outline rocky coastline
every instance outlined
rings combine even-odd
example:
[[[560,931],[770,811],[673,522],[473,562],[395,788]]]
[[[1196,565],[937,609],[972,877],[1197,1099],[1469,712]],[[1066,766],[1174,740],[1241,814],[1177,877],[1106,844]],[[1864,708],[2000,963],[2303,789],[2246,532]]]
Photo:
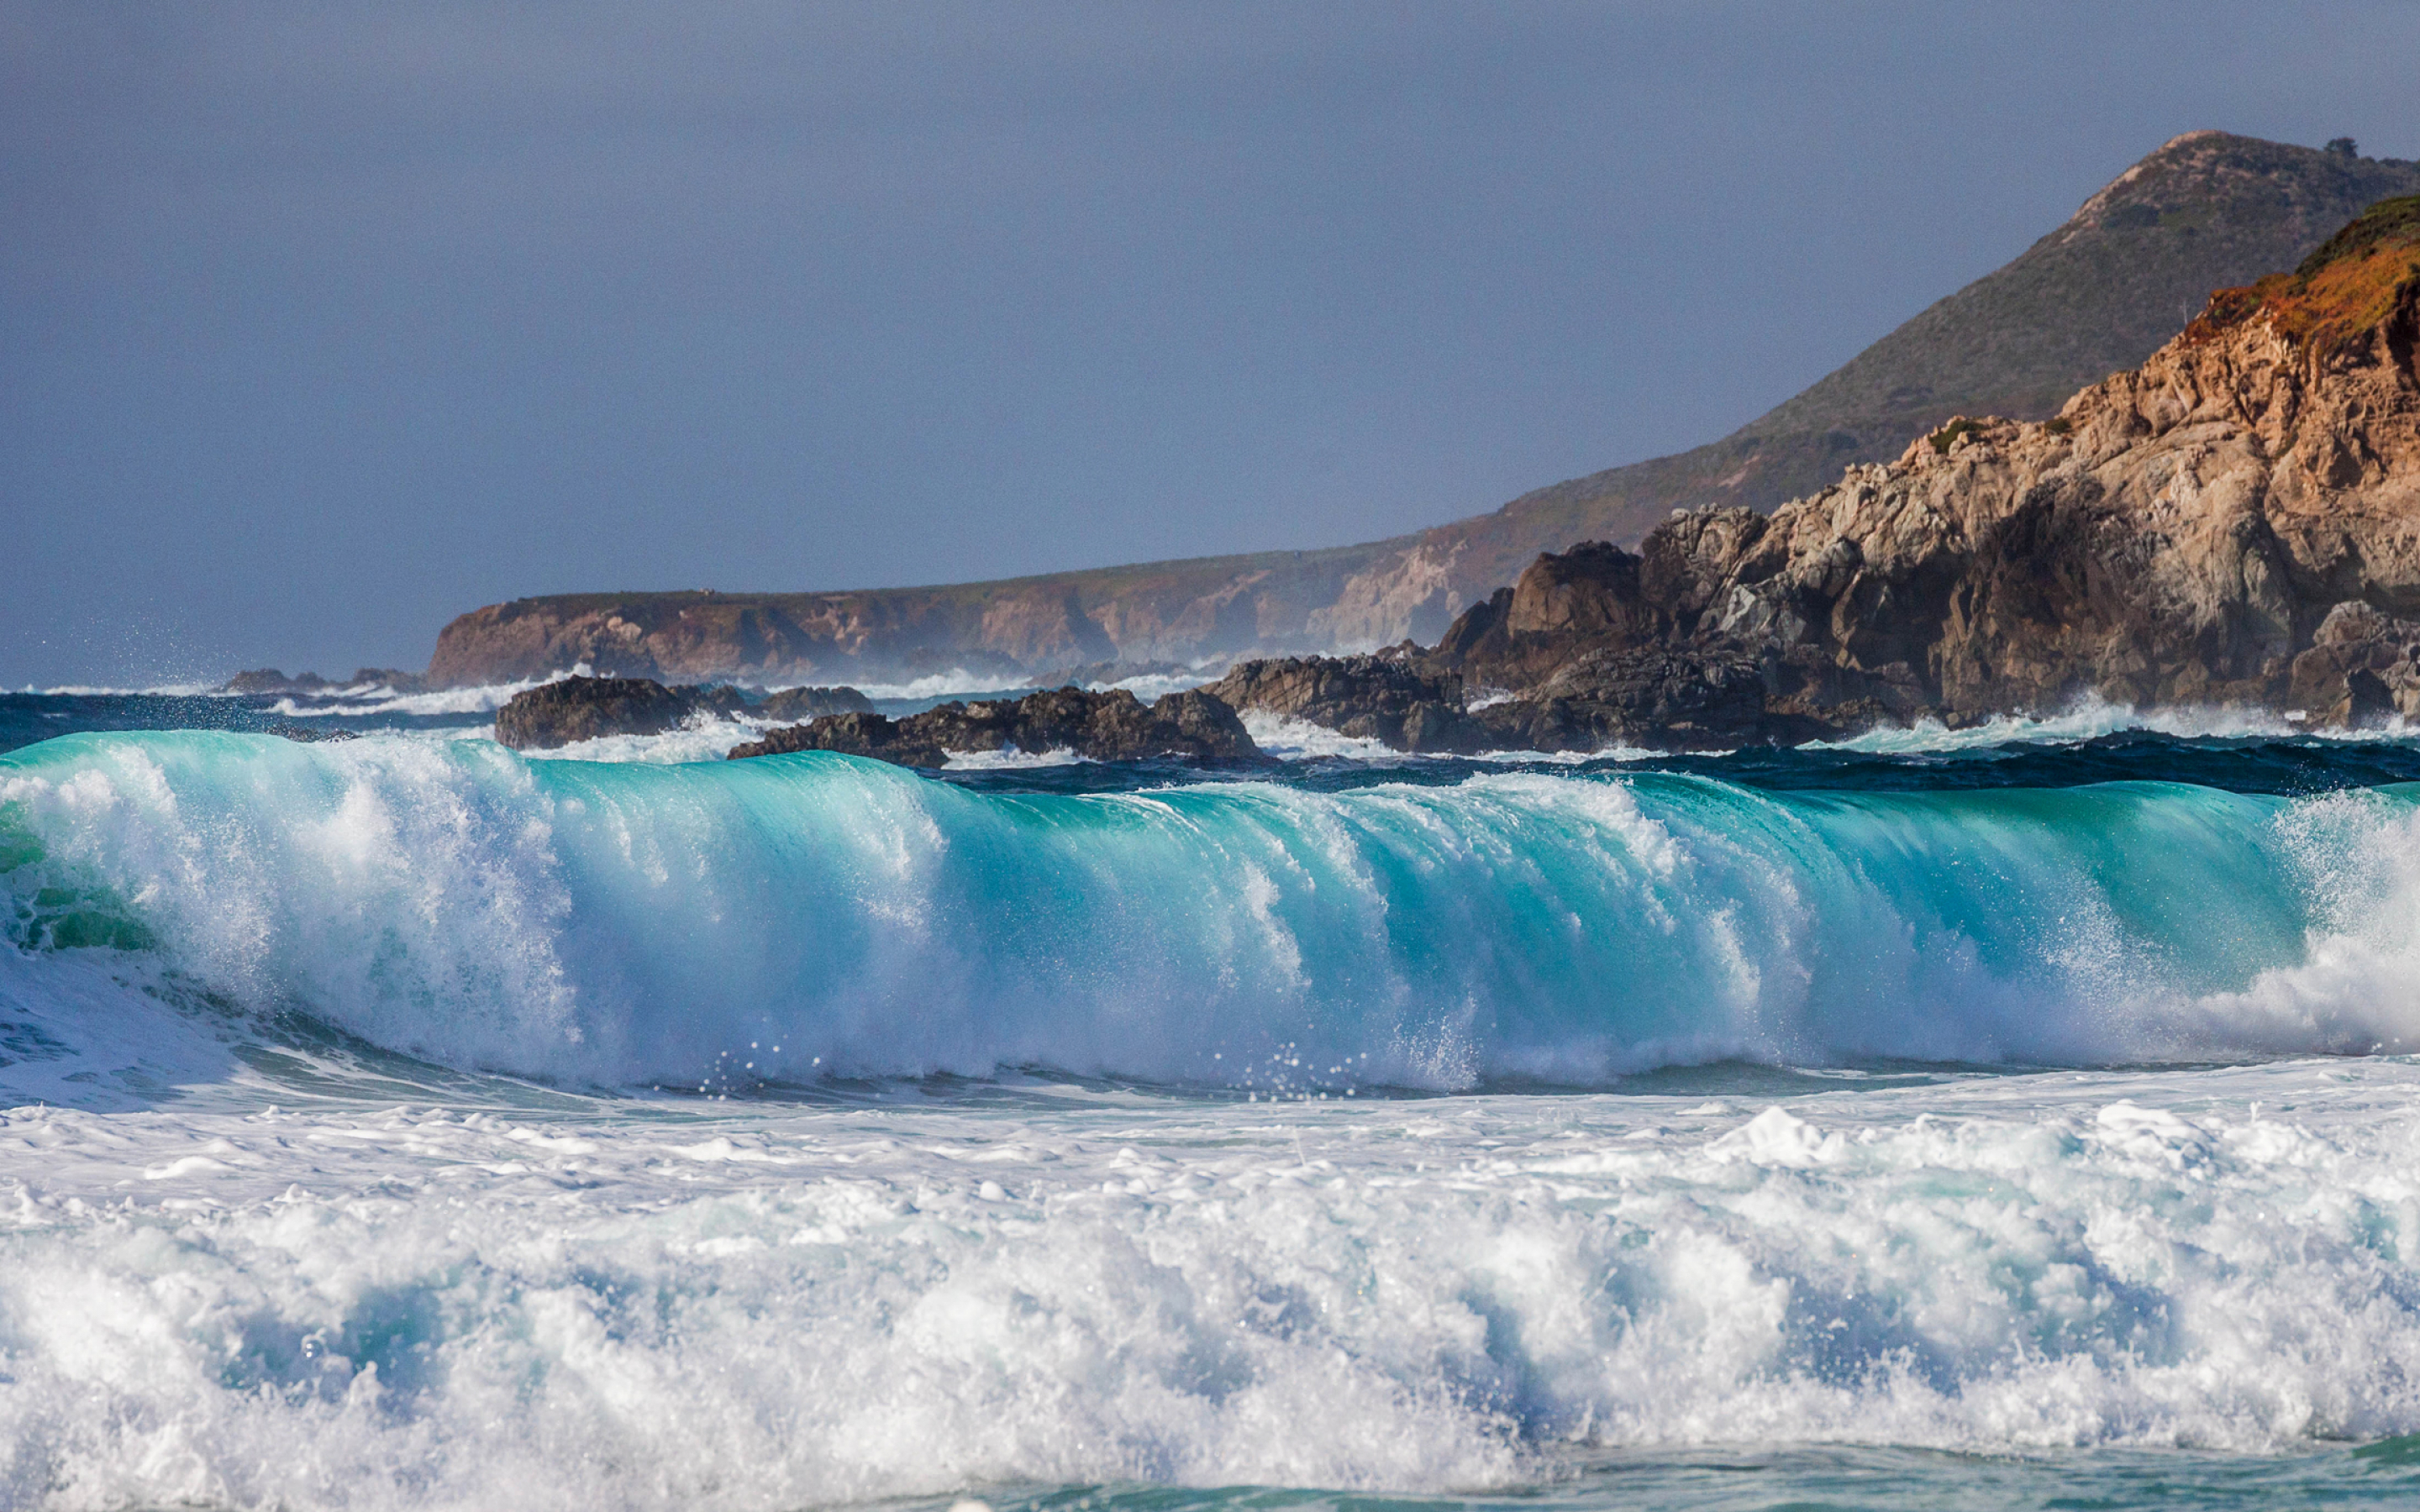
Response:
[[[2082,390],[2046,422],[1956,417],[1886,463],[1849,468],[1837,484],[1765,516],[1738,505],[1677,511],[1633,551],[1597,542],[1538,557],[1518,581],[1463,612],[1433,648],[1401,647],[1376,657],[1254,663],[1213,687],[1239,708],[1266,707],[1373,735],[1404,750],[1493,747],[1550,751],[1786,744],[1928,718],[1960,726],[2001,714],[2054,714],[2086,697],[2134,707],[2216,706],[2260,711],[2322,728],[2420,717],[2420,196],[2375,206],[2290,272],[2212,296],[2206,313],[2146,363]],[[1416,687],[1433,699],[1415,726],[1400,716]]]
[[[1627,465],[1528,491],[1497,509],[1401,537],[1331,548],[1142,563],[986,582],[820,593],[639,592],[561,594],[488,605],[443,626],[426,674],[432,688],[523,683],[577,666],[672,684],[913,683],[938,674],[1006,688],[1113,683],[1097,668],[1158,663],[1181,668],[1438,639],[1453,619],[1513,579],[1540,553],[1606,539],[1632,548],[1677,505],[1740,504],[1762,512],[1828,486],[1848,464],[1883,464],[1962,414],[2047,421],[2077,388],[2149,358],[2211,290],[2293,264],[2356,212],[2382,196],[2420,193],[2420,165],[2199,131],[2178,137],[2137,162],[2009,264],[1931,305],[1814,386],[1728,437],[1683,454]]]
[[[1515,583],[1464,609],[1427,648],[1408,640],[1372,656],[1255,657],[1203,687],[1146,705],[1129,693],[1061,688],[1018,699],[951,703],[902,718],[804,699],[783,708],[806,717],[731,751],[734,758],[827,749],[934,768],[957,752],[1068,750],[1089,758],[1245,764],[1264,760],[1237,716],[1262,710],[1415,753],[1725,748],[1847,735],[1880,725],[2058,713],[2086,697],[2135,707],[2205,706],[2261,711],[2318,729],[2420,717],[2420,195],[2377,205],[2288,272],[2213,295],[2202,316],[2141,366],[2084,388],[2048,420],[1954,417],[1887,462],[1849,467],[1833,485],[1764,515],[1737,504],[1676,510],[1633,550],[1599,541],[1537,556]],[[622,699],[611,721],[673,724],[731,691],[594,679],[582,693],[532,689],[498,716],[501,738],[515,709]]]

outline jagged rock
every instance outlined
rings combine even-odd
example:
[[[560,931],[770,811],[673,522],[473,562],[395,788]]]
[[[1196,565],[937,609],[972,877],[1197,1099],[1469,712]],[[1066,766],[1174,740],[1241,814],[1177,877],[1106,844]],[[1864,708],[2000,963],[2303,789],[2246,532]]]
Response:
[[[1758,661],[1731,651],[1706,652],[1646,646],[1602,649],[1574,659],[1522,699],[1486,706],[1477,713],[1497,748],[1588,752],[1621,744],[1664,749],[1725,748],[1818,733],[1816,727],[1770,717],[1764,708],[1767,679]]]
[[[2313,636],[2313,644],[2295,658],[2289,676],[2288,702],[2313,724],[2350,728],[2375,727],[2395,716],[2420,719],[2420,621],[2395,618],[2357,599],[2332,608]]]
[[[861,690],[851,687],[794,687],[774,691],[747,712],[756,717],[773,719],[805,720],[830,715],[873,712],[873,704]]]
[[[895,720],[876,713],[845,713],[770,732],[761,740],[735,747],[728,754],[732,760],[807,750],[831,750],[929,769],[944,765],[950,754],[1014,749],[1035,754],[1063,749],[1096,761],[1130,761],[1171,758],[1204,764],[1253,764],[1266,760],[1228,705],[1201,690],[1171,694],[1147,706],[1125,689],[1097,693],[1069,687],[1012,700],[953,702]]]
[[[496,739],[515,749],[550,748],[609,735],[648,735],[671,731],[700,712],[733,714],[746,707],[736,689],[721,686],[668,687],[652,680],[575,677],[546,684],[520,692],[496,712]]]
[[[1416,665],[1399,649],[1392,655],[1260,659],[1241,663],[1202,691],[1238,710],[1264,710],[1326,727],[1354,737],[1376,739],[1396,749],[1419,752],[1472,752],[1486,745],[1486,731],[1466,715],[1462,676]]]

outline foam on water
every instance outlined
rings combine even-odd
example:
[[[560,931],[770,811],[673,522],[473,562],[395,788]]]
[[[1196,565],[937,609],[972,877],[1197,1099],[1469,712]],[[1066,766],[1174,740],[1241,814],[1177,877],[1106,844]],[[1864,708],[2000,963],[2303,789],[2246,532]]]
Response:
[[[551,1115],[334,1104],[112,1116],[26,1108],[0,1119],[0,1502],[14,1505],[776,1507],[1102,1482],[1467,1493],[1538,1482],[1576,1451],[1865,1443],[1998,1455],[2118,1444],[2263,1453],[2420,1430],[2420,1187],[2412,1171],[2420,1070],[2397,1060],[2131,1076],[1992,1079],[1792,1098],[1580,1097],[1254,1105],[1035,1094],[1018,1104],[690,1110],[651,1103]]]
[[[1246,711],[1238,717],[1257,746],[1265,753],[1281,760],[1294,761],[1314,759],[1349,760],[1386,764],[1401,764],[1405,758],[1374,738],[1351,736],[1310,722],[1261,709]]]
[[[1222,675],[1227,668],[1221,666],[1171,673],[1141,673],[1112,681],[1096,681],[1087,685],[1091,691],[1125,690],[1132,692],[1142,702],[1150,703],[1168,694],[1202,687]]]
[[[282,697],[273,704],[273,712],[291,717],[372,718],[398,715],[422,717],[493,713],[520,692],[576,675],[588,675],[584,667],[576,672],[556,672],[541,679],[421,692],[398,693],[383,685],[366,685],[302,697]]]
[[[879,702],[913,702],[998,693],[1017,685],[1013,677],[1005,679],[1000,674],[976,673],[958,668],[897,683],[861,683],[854,685],[869,699]]]
[[[1880,727],[1842,741],[1810,743],[1810,748],[1900,753],[1978,749],[2022,742],[2078,742],[2123,733],[2140,732],[2183,738],[2309,737],[2364,741],[2410,739],[2420,735],[2397,716],[2383,730],[2310,729],[2304,722],[2258,710],[2207,707],[2183,707],[2143,710],[2088,696],[2065,713],[2048,717],[1999,716],[1955,731],[1933,719],[1904,727]]]

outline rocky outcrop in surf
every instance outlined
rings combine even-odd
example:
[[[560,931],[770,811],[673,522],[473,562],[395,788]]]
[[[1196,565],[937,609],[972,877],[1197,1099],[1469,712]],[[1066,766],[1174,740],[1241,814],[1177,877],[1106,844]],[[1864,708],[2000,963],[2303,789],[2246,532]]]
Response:
[[[497,740],[517,749],[551,748],[609,735],[655,735],[670,731],[701,715],[727,717],[744,713],[762,719],[808,719],[830,715],[872,712],[873,705],[861,690],[846,687],[802,687],[777,690],[752,706],[737,689],[725,686],[667,686],[650,679],[576,676],[547,683],[516,695],[496,713]]]
[[[649,679],[574,677],[545,684],[518,693],[496,712],[496,737],[501,744],[516,749],[551,748],[611,735],[654,735],[672,730],[700,713],[732,715],[746,705],[737,690],[725,687],[668,687]]]
[[[816,750],[864,756],[921,769],[944,766],[952,755],[1008,751],[1037,754],[1063,751],[1095,761],[1174,760],[1204,765],[1253,764],[1267,761],[1230,706],[1202,690],[1172,693],[1147,706],[1127,690],[1094,692],[1069,687],[1012,700],[948,703],[895,720],[875,712],[841,714],[778,730],[727,752],[731,760]]]
[[[1396,749],[1424,753],[1472,753],[1485,747],[1487,732],[1466,713],[1462,676],[1458,672],[1415,664],[1404,646],[1388,653],[1357,656],[1259,659],[1244,662],[1202,690],[1239,712],[1260,710],[1321,725],[1352,737],[1376,739]]]

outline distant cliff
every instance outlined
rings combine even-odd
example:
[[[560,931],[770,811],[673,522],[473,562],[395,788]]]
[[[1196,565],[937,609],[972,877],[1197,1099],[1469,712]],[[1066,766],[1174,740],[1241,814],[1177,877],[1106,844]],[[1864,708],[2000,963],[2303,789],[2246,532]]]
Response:
[[[1533,557],[1590,538],[1633,542],[1678,505],[1741,504],[1759,511],[1827,486],[1850,464],[1887,458],[1958,413],[2043,419],[2074,389],[2140,363],[2178,332],[2210,292],[2295,263],[2368,203],[2420,191],[2420,164],[2357,158],[2212,132],[2195,132],[2168,143],[2087,201],[2076,215],[2005,268],[1934,304],[1797,397],[1711,446],[1537,489],[1493,513],[1391,540],[1322,550],[1207,558],[943,587],[791,594],[635,593],[557,595],[488,607],[459,617],[442,631],[428,677],[440,687],[513,680],[573,666],[678,681],[735,677],[764,683],[891,681],[958,669],[1008,682],[1088,662],[1224,659],[1248,654],[1343,649],[1435,638],[1456,615],[1513,579]]]

